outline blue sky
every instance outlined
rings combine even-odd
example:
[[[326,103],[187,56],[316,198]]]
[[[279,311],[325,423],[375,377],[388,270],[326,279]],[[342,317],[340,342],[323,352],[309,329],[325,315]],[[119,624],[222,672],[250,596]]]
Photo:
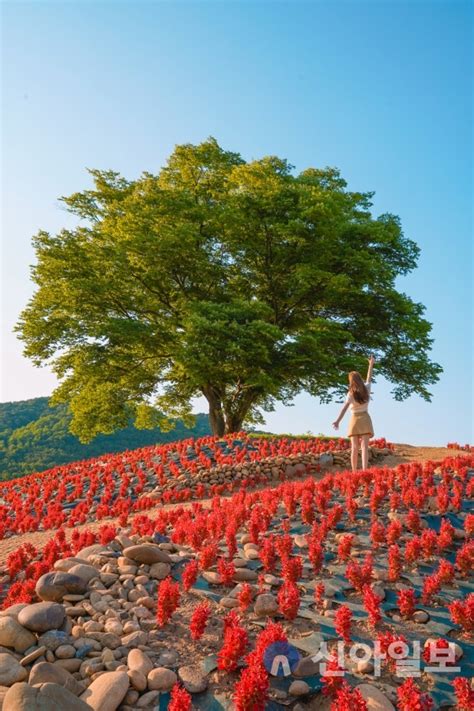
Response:
[[[2,402],[50,394],[56,381],[48,370],[35,368],[21,355],[22,347],[10,330],[32,292],[28,266],[33,260],[30,238],[40,228],[54,232],[72,222],[56,198],[90,186],[86,167],[113,168],[132,179],[145,170],[157,172],[177,143],[197,143],[212,134],[224,148],[240,152],[248,160],[272,153],[288,159],[298,171],[308,166],[338,166],[352,190],[375,190],[374,213],[392,212],[400,215],[405,233],[422,247],[418,270],[398,282],[399,288],[427,306],[426,317],[433,325],[433,358],[445,368],[430,405],[416,395],[399,404],[390,397],[391,385],[376,377],[371,410],[377,436],[415,444],[444,444],[450,440],[473,443],[473,270],[471,198],[472,188],[472,5],[467,2],[337,2],[88,2],[2,2],[2,86],[2,224],[4,239],[2,258]],[[279,432],[328,432],[340,406],[321,406],[318,400],[302,394],[291,408],[281,406],[267,416],[267,429]],[[204,412],[206,402],[199,399],[195,410]]]

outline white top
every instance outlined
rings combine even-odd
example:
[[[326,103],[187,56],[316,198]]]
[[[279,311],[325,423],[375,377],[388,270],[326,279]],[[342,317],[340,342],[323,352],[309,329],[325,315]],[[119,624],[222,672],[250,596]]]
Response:
[[[346,397],[345,404],[350,404],[352,412],[368,412],[368,401],[361,404],[356,401],[350,390]],[[369,398],[370,401],[370,395],[371,385],[370,381],[366,381],[365,384],[368,390]]]

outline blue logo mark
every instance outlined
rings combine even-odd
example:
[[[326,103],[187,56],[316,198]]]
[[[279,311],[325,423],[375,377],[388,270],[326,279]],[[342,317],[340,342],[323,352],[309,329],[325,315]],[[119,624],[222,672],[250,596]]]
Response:
[[[271,675],[276,677],[289,676],[295,669],[301,657],[299,651],[292,645],[285,641],[278,641],[269,645],[264,652],[263,662],[266,669]]]

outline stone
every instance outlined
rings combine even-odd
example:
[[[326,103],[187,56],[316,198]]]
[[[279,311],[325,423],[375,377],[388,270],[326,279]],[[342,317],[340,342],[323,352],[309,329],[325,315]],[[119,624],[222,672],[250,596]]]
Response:
[[[141,672],[146,678],[153,668],[153,664],[148,656],[144,652],[139,649],[132,649],[129,653],[127,659],[127,665],[130,670],[135,670]]]
[[[290,685],[288,690],[289,694],[293,696],[298,697],[306,695],[310,692],[310,688],[308,684],[301,680],[294,680]]]
[[[65,688],[77,697],[84,689],[72,675],[72,674],[62,667],[46,662],[39,662],[32,667],[29,677],[28,682],[31,686],[38,686],[45,683],[52,683],[57,684]]]
[[[158,562],[151,565],[150,570],[150,577],[157,580],[162,580],[169,576],[171,571],[171,567],[169,563],[162,562]]]
[[[89,559],[104,553],[110,553],[110,549],[109,549],[101,544],[93,544],[78,551],[75,557],[77,559],[82,559],[82,562],[86,562],[90,560]]]
[[[122,636],[121,645],[128,647],[135,647],[141,645],[146,645],[147,641],[147,633],[143,631],[135,631],[123,637]]]
[[[208,686],[208,680],[207,675],[203,672],[202,668],[196,665],[186,665],[178,668],[178,676],[186,690],[190,693],[199,693],[205,691]]]
[[[79,578],[87,585],[92,579],[98,577],[99,573],[98,569],[93,566],[89,564],[78,564],[70,568],[69,573],[71,575],[77,576]]]
[[[123,552],[124,556],[136,562],[148,565],[152,565],[155,563],[161,562],[171,564],[171,559],[169,555],[166,551],[161,550],[157,544],[147,543],[132,546],[125,548]]]
[[[21,625],[34,632],[42,633],[54,629],[60,628],[65,619],[65,610],[63,606],[55,602],[41,602],[32,604],[21,610],[18,616],[18,621]]]
[[[395,708],[386,695],[376,687],[370,684],[361,684],[356,687],[363,697],[367,705],[368,711],[395,711]]]
[[[370,660],[364,659],[360,659],[356,664],[356,672],[363,674],[372,674],[374,671],[374,666],[373,662],[369,659]]]
[[[412,616],[412,621],[416,623],[423,624],[429,621],[430,617],[428,613],[426,611],[422,610],[415,610],[415,611]]]
[[[32,633],[32,632],[26,629],[13,617],[4,616],[6,617],[0,617],[0,645],[6,647],[12,648],[17,652],[23,652],[36,644],[36,638]]]
[[[9,687],[17,682],[21,682],[27,678],[27,671],[17,660],[13,655],[2,653],[0,653],[0,685]]]
[[[87,705],[96,711],[115,711],[121,703],[129,688],[129,678],[127,673],[122,671],[114,671],[110,672],[106,672],[97,677],[80,697]]]
[[[56,660],[54,663],[55,666],[58,666],[72,673],[78,672],[80,668],[83,661],[79,658],[68,659]]]
[[[141,696],[136,703],[136,708],[145,708],[149,707],[153,708],[158,700],[160,695],[160,691],[149,691]]]
[[[38,579],[35,588],[36,594],[44,601],[61,602],[66,594],[81,594],[87,591],[87,585],[85,581],[78,576],[65,572],[57,571],[59,572],[50,572],[43,575]]]
[[[250,569],[244,568],[239,568],[235,570],[234,577],[234,581],[241,582],[251,581],[255,581],[258,579],[258,575],[256,571]]]
[[[27,603],[18,603],[10,606],[6,609],[0,611],[0,618],[5,617],[3,616],[18,618],[19,613],[23,608],[27,607]]]
[[[61,630],[50,630],[42,634],[38,639],[38,644],[45,647],[49,650],[54,652],[61,646],[68,645],[71,641],[70,636],[65,632]]]
[[[23,666],[27,666],[40,657],[44,655],[47,650],[46,646],[40,646],[35,649],[21,659],[20,664]]]
[[[155,691],[170,691],[177,681],[177,677],[176,673],[169,669],[163,667],[159,667],[152,670],[148,675],[148,689]]]
[[[214,571],[204,571],[200,574],[207,582],[211,584],[218,585],[222,584],[222,578],[220,574],[218,572]]]
[[[259,617],[273,616],[277,613],[279,609],[277,600],[273,594],[269,593],[264,593],[257,596],[255,601],[254,610],[255,614]]]
[[[147,677],[141,672],[137,670],[129,670],[128,674],[132,688],[140,692],[144,691],[147,687]]]
[[[307,656],[299,660],[293,672],[293,676],[298,677],[307,677],[315,675],[320,673],[320,663],[313,661],[312,656]]]
[[[240,603],[239,603],[238,599],[230,597],[231,596],[223,596],[219,601],[219,605],[228,609],[236,608],[239,607]]]
[[[33,687],[26,683],[17,683],[10,688],[4,699],[3,711],[91,711],[91,707],[75,696],[70,691],[59,685],[52,683],[47,683],[37,687]]]

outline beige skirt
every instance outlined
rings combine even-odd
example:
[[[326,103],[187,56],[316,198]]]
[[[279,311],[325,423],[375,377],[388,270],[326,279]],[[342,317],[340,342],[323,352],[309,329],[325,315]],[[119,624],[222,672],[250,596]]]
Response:
[[[350,420],[349,425],[348,438],[356,435],[359,436],[367,434],[373,437],[374,435],[373,427],[371,418],[368,412],[353,412]]]

